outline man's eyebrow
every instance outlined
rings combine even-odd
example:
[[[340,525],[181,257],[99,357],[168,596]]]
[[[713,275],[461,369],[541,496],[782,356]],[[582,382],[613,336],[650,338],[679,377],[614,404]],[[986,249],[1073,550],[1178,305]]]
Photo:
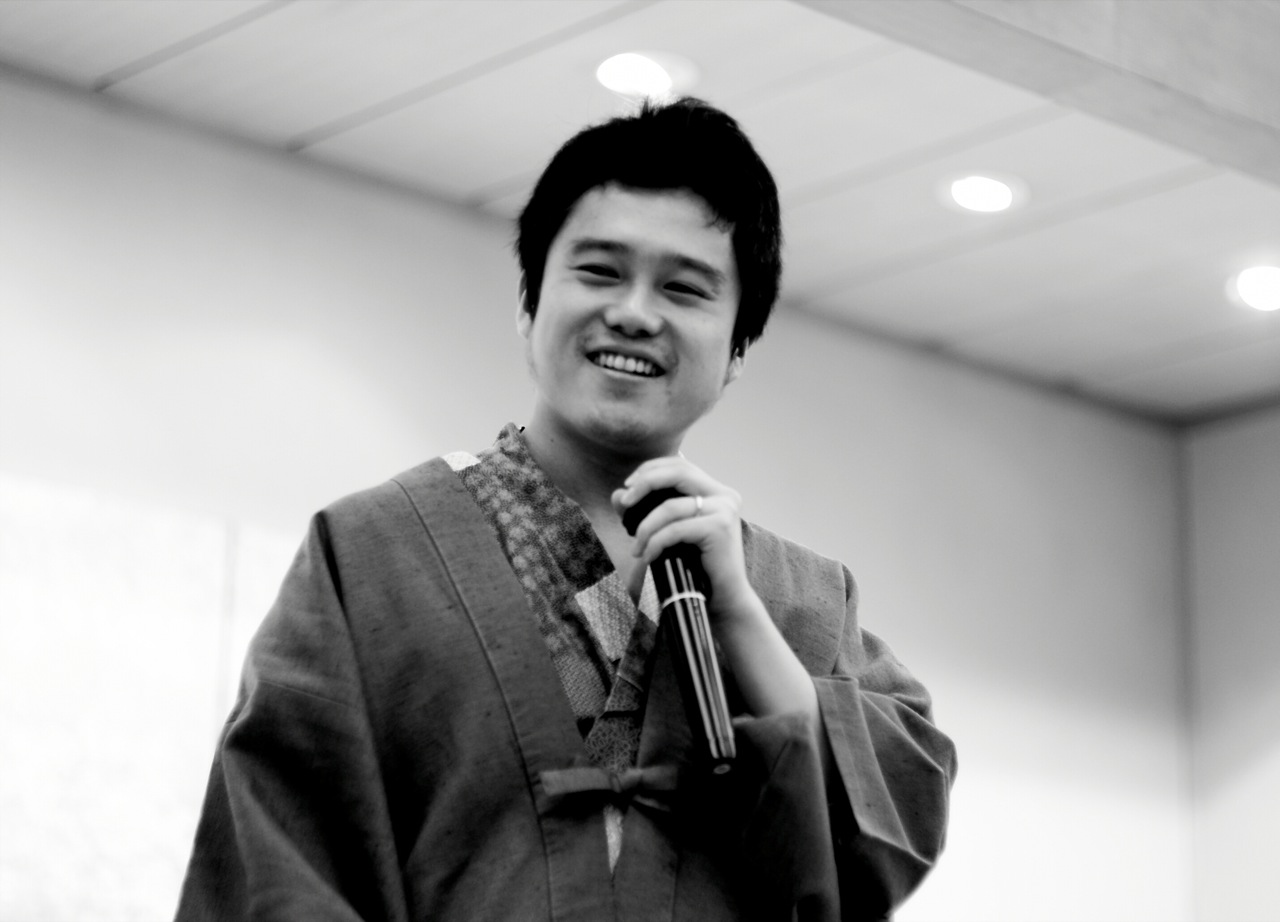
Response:
[[[632,248],[621,242],[607,239],[583,237],[573,240],[570,246],[570,254],[577,255],[590,251],[602,251],[615,254],[624,255],[631,253]]]
[[[601,252],[626,257],[634,252],[632,247],[619,241],[600,238],[583,237],[572,240],[569,249],[571,255],[578,256],[588,252]],[[666,258],[681,268],[696,272],[704,276],[709,284],[717,288],[724,286],[729,281],[726,273],[701,260],[680,254],[672,254]]]

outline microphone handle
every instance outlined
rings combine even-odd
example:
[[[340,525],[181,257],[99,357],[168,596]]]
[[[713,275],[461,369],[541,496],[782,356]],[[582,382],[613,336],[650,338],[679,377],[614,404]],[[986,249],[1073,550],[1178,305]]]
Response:
[[[727,772],[736,753],[732,725],[721,674],[707,615],[706,598],[709,587],[701,562],[701,554],[694,545],[681,544],[664,551],[650,566],[661,608],[660,625],[670,649],[688,720],[699,755],[717,773]],[[649,512],[666,499],[683,495],[672,489],[652,492],[625,513],[624,524],[631,535]]]

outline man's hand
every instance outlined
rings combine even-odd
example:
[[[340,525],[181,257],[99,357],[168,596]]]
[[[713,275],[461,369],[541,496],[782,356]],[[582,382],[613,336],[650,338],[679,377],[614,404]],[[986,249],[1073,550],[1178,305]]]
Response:
[[[737,615],[761,604],[748,580],[741,538],[741,495],[713,478],[683,458],[672,456],[650,460],[641,465],[612,496],[613,505],[620,515],[652,491],[671,488],[686,495],[666,500],[651,511],[636,528],[633,552],[647,567],[664,551],[678,544],[694,545],[699,549],[710,587],[708,610],[713,622],[732,619]]]
[[[680,543],[698,546],[710,586],[708,610],[714,634],[750,713],[756,716],[801,712],[810,718],[816,731],[820,722],[817,697],[811,678],[782,636],[747,578],[742,540],[741,495],[681,457],[661,457],[641,464],[610,499],[620,515],[654,489],[674,488],[686,496],[666,500],[649,513],[636,529],[634,552],[647,566],[666,549]]]

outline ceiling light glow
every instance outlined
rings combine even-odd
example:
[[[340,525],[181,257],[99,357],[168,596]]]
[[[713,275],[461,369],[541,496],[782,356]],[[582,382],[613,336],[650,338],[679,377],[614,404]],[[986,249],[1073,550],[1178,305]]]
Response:
[[[629,52],[616,55],[607,59],[597,68],[596,77],[601,84],[614,92],[633,97],[663,97],[670,94],[674,82],[670,74],[656,60],[641,54]]]
[[[1236,290],[1242,300],[1248,305],[1260,311],[1271,311],[1280,310],[1280,267],[1263,265],[1251,267],[1240,272],[1235,281]]]
[[[993,178],[976,174],[952,181],[950,188],[951,198],[961,207],[971,211],[986,213],[1000,212],[1008,209],[1014,203],[1014,193],[1009,184]]]

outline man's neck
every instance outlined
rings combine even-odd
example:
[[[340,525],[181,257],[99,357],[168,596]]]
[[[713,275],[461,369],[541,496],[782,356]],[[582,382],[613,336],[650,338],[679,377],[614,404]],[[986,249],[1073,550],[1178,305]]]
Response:
[[[597,444],[568,436],[552,426],[532,422],[525,428],[524,435],[531,456],[555,486],[585,510],[589,516],[612,509],[611,495],[642,462],[658,454],[620,452],[604,450]]]

